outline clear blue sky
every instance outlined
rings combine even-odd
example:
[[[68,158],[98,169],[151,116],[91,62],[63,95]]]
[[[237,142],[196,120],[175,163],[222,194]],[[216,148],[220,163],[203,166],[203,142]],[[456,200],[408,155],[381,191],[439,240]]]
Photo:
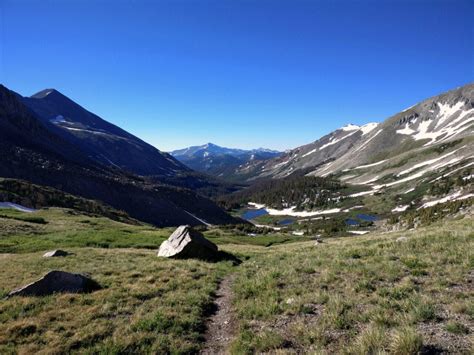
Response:
[[[208,142],[226,146],[248,148],[261,146],[285,150],[309,142],[347,123],[361,124],[372,121],[380,121],[420,100],[467,83],[474,81],[474,0],[391,1],[203,0],[132,1],[68,0],[48,1],[0,0],[1,17],[0,32],[0,82],[23,95],[30,95],[44,88],[54,87],[93,112],[137,135],[163,151]]]

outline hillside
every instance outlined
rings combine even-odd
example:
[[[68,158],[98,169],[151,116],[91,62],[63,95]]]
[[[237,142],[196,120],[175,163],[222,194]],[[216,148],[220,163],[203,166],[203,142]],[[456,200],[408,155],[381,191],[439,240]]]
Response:
[[[200,146],[194,146],[169,152],[171,155],[191,169],[223,179],[232,180],[236,178],[235,171],[250,164],[276,157],[283,154],[277,151],[261,148],[249,150],[220,147],[212,143],[208,143]]]
[[[474,198],[474,154],[474,85],[468,85],[424,101],[378,124],[370,124],[360,127],[350,124],[309,145],[295,149],[280,157],[252,164],[238,171],[242,178],[246,176],[251,186],[242,191],[220,197],[220,203],[237,214],[252,219],[253,223],[281,229],[280,223],[290,223],[289,228],[300,234],[321,231],[325,233],[349,230],[359,234],[368,232],[366,224],[381,220],[388,219],[394,222],[393,228],[417,225],[416,221],[436,220],[437,216],[445,216],[444,212],[432,207],[444,202],[452,202],[449,213],[454,213],[473,204]],[[321,188],[326,184],[332,182],[334,188]],[[333,221],[323,225],[322,218]],[[316,177],[320,178],[318,182],[312,181]]]
[[[33,111],[46,129],[83,152],[90,159],[112,169],[118,169],[126,173],[142,176],[152,184],[165,184],[190,189],[209,197],[234,191],[239,187],[206,174],[200,174],[192,170],[167,153],[161,151],[119,127],[105,120],[84,108],[55,89],[45,89],[29,97],[18,96],[25,105]]]
[[[45,89],[31,96],[22,98],[23,103],[32,110],[47,128],[78,147],[93,159],[103,164],[131,172],[140,175],[166,175],[181,171],[189,170],[168,154],[160,151],[131,134],[88,111],[55,89]]]
[[[6,201],[30,208],[35,209],[52,206],[73,209],[81,213],[88,214],[95,216],[103,216],[118,221],[130,224],[136,224],[139,222],[133,219],[125,212],[116,210],[109,206],[104,204],[99,201],[90,200],[75,196],[53,188],[45,186],[36,185],[29,182],[21,180],[0,178],[0,201]]]
[[[243,264],[234,266],[228,261],[212,263],[196,260],[174,260],[156,257],[156,249],[173,229],[159,229],[145,225],[132,225],[62,209],[53,208],[30,213],[2,210],[0,236],[0,295],[3,299],[0,317],[0,353],[56,351],[62,353],[197,353],[208,346],[207,329],[224,279],[233,302],[222,305],[231,317],[224,328],[232,329],[224,343],[231,353],[317,352],[366,354],[386,352],[400,354],[433,353],[470,353],[473,324],[472,253],[474,240],[469,216],[462,220],[439,222],[427,228],[399,233],[375,233],[354,238],[327,238],[320,244],[287,234],[284,239],[278,234],[254,237],[241,236],[216,228],[205,232],[206,237],[218,244],[220,249],[238,256]],[[35,280],[51,269],[68,270],[90,274],[104,288],[89,294],[57,294],[46,297],[4,297],[11,289]],[[62,248],[74,254],[67,257],[45,259],[41,255],[50,248]],[[44,224],[32,223],[30,215],[43,219]],[[282,239],[292,243],[279,244]]]
[[[0,95],[0,177],[25,180],[34,184],[48,186],[89,199],[99,200],[117,209],[127,212],[131,217],[160,226],[187,224],[193,225],[207,223],[215,224],[234,223],[236,220],[227,214],[211,201],[198,195],[190,190],[151,181],[109,165],[105,165],[88,155],[81,145],[58,134],[46,127],[40,119],[24,105],[18,95],[1,86]]]
[[[309,174],[324,176],[337,173],[348,169],[357,169],[366,165],[382,168],[388,158],[394,158],[400,155],[409,153],[418,154],[436,146],[473,135],[474,109],[474,84],[470,84],[431,98],[413,106],[389,118],[381,123],[370,123],[360,127],[355,125],[348,125],[329,134],[310,144],[296,148],[277,158],[253,164],[242,168],[236,173],[249,180],[253,180],[266,177],[275,178],[287,176],[293,172],[302,169],[310,170]],[[353,177],[347,177],[347,182],[358,182],[372,179],[376,175],[368,176],[357,175]],[[400,171],[410,167],[410,162],[406,165],[400,166]],[[462,160],[467,161],[470,154],[466,154]],[[470,142],[465,150],[472,149]],[[426,154],[427,161],[432,157]]]

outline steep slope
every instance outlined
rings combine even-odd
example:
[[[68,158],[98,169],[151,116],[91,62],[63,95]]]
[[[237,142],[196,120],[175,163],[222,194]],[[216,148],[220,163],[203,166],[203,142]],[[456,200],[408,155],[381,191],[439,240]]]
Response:
[[[361,127],[350,126],[336,131],[307,146],[295,149],[282,157],[250,166],[247,178],[252,181],[259,181],[256,186],[268,186],[275,191],[282,190],[269,199],[269,188],[250,189],[222,198],[224,207],[245,208],[244,204],[251,202],[250,206],[258,206],[258,210],[264,208],[272,218],[290,216],[300,218],[315,217],[309,221],[305,220],[299,222],[317,224],[321,215],[330,215],[331,221],[339,221],[339,228],[347,228],[356,215],[395,219],[402,213],[409,216],[411,227],[450,214],[462,213],[474,203],[474,85],[470,84],[426,100],[389,118],[380,124],[372,124]],[[311,177],[340,180],[341,186],[335,195],[316,187],[311,188]],[[322,211],[314,206],[326,206]]]
[[[60,190],[45,186],[36,185],[24,180],[10,179],[0,178],[0,201],[6,201],[30,208],[39,208],[52,206],[72,209],[87,214],[103,216],[111,219],[129,224],[138,224],[138,221],[129,217],[125,212],[116,210],[109,206],[94,200],[87,199],[66,193]]]
[[[46,89],[30,97],[23,98],[23,103],[35,112],[47,128],[77,146],[93,159],[105,165],[113,166],[140,175],[171,175],[178,171],[190,171],[186,167],[168,154],[162,152],[120,128],[106,121],[82,107],[56,90],[52,89]]]
[[[263,178],[280,178],[288,175],[295,171],[305,169],[310,171],[310,175],[326,176],[330,174],[336,174],[348,169],[378,166],[383,169],[385,159],[390,158],[410,152],[418,154],[440,144],[444,144],[457,139],[473,136],[474,108],[474,84],[470,84],[428,99],[389,118],[380,124],[370,123],[361,127],[349,125],[335,131],[310,144],[292,150],[277,158],[246,165],[237,170],[236,174],[248,180],[253,180]],[[470,143],[462,149],[466,151],[473,148]],[[359,181],[345,176],[348,182]],[[466,159],[469,154],[460,151],[459,154],[463,153]],[[427,160],[433,158],[428,153]]]
[[[46,128],[80,150],[91,159],[108,167],[125,171],[142,176],[150,183],[166,184],[179,187],[191,189],[199,193],[210,197],[235,191],[238,187],[207,175],[194,172],[167,153],[162,152],[131,134],[88,111],[56,90],[52,89],[46,89],[30,97],[22,97],[18,95],[22,102],[34,112]]]
[[[251,180],[271,177],[272,178],[279,178],[287,176],[293,172],[302,169],[313,168],[334,160],[349,152],[356,143],[362,141],[379,125],[376,123],[370,123],[361,127],[353,124],[349,124],[311,143],[291,150],[276,158],[264,161],[251,161],[235,170],[235,174],[245,179]]]
[[[277,151],[261,148],[249,150],[237,149],[221,147],[211,143],[199,146],[194,146],[183,149],[172,151],[171,155],[192,169],[221,178],[232,179],[237,177],[235,170],[249,164],[279,156],[281,153]]]
[[[382,164],[384,159],[393,157],[410,151],[419,153],[437,145],[443,144],[454,140],[473,135],[474,113],[474,83],[426,100],[389,118],[367,135],[366,139],[355,144],[349,152],[327,166],[317,169],[315,175],[325,175],[366,164]]]
[[[193,191],[148,182],[141,177],[108,166],[88,157],[88,151],[50,130],[19,100],[19,96],[0,85],[0,177],[28,180],[34,184],[50,186],[69,193],[91,199],[96,199],[106,203],[117,209],[125,211],[132,217],[160,226],[187,224],[193,225],[205,223],[219,224],[236,222],[233,218],[224,212],[211,201],[197,195]]]

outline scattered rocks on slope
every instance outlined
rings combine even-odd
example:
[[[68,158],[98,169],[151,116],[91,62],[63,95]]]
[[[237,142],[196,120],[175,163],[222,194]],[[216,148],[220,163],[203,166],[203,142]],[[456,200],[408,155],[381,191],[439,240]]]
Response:
[[[64,257],[68,255],[69,255],[69,253],[65,251],[61,250],[52,250],[54,251],[50,251],[44,254],[43,257],[47,258],[50,257]]]
[[[39,280],[14,290],[10,292],[8,296],[41,296],[50,295],[56,293],[88,293],[97,290],[101,288],[97,282],[86,276],[81,274],[77,274],[61,271],[54,270],[49,272]]]
[[[161,257],[178,258],[193,258],[206,259],[209,260],[218,258],[218,247],[213,243],[208,240],[199,232],[186,225],[184,225],[177,228],[168,239],[161,244],[157,255]]]

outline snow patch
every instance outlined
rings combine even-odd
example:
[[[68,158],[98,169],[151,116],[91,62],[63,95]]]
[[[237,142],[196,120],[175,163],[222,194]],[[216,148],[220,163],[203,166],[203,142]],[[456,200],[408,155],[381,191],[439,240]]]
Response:
[[[362,135],[365,135],[369,133],[378,126],[378,123],[372,122],[374,123],[369,123],[364,125],[359,129],[362,131]]]
[[[474,113],[474,108],[467,110],[462,110],[462,107],[467,104],[464,102],[460,101],[451,106],[447,104],[437,103],[439,111],[436,117],[437,121],[434,127],[429,132],[429,128],[434,121],[432,120],[425,120],[421,122],[416,130],[408,126],[411,124],[407,122],[404,128],[396,131],[398,134],[411,135],[414,140],[430,139],[424,146],[430,145],[437,141],[439,142],[446,141],[464,130],[466,125],[474,120],[474,117],[464,120],[467,115]],[[461,111],[457,117],[449,123],[445,123],[459,111]]]
[[[358,231],[352,230],[354,231],[347,231],[350,233],[358,235],[362,235],[370,233],[370,231]]]
[[[403,129],[396,130],[396,133],[404,135],[411,135],[417,132],[409,127],[409,123],[407,123]]]
[[[373,140],[376,136],[382,132],[382,128],[381,130],[379,130],[361,145],[356,149],[353,151],[355,152],[359,151],[365,148],[371,140]]]
[[[403,212],[407,210],[409,206],[410,205],[405,205],[403,206],[397,206],[396,208],[392,209],[392,212]]]
[[[280,231],[281,229],[281,227],[275,227],[267,225],[257,224],[253,224],[257,227],[262,228],[266,228],[271,229],[276,231]]]
[[[384,163],[389,160],[387,159],[385,160],[383,160],[375,163],[364,165],[359,166],[357,167],[352,168],[354,169],[362,169],[371,167],[379,165]]]
[[[336,139],[334,139],[334,137],[331,138],[329,142],[320,147],[319,149],[322,150],[328,147],[329,146],[333,145],[349,137],[358,132],[356,131],[352,131],[352,132],[340,138]]]
[[[369,180],[362,182],[355,183],[358,185],[364,185],[372,183],[376,181],[380,178],[379,176],[375,176],[375,177]]]
[[[373,190],[368,190],[370,191],[365,191],[349,195],[347,196],[350,197],[357,197],[367,195],[372,195],[377,191]]]
[[[348,124],[344,126],[340,128],[340,129],[344,131],[348,131],[359,130],[361,127],[357,125],[352,124]]]
[[[10,202],[0,202],[0,208],[8,208],[15,209],[22,212],[31,213],[36,211],[36,209],[29,208],[21,205]]]
[[[314,153],[319,149],[317,148],[314,149],[304,154],[302,157],[303,158]]]
[[[455,150],[440,157],[433,159],[424,161],[417,164],[397,174],[397,177],[399,177],[406,174],[411,172],[421,167],[428,165],[430,165],[444,159],[449,156],[455,153],[461,149],[460,147],[459,149]]]
[[[253,207],[257,209],[261,209],[265,207],[265,205],[264,204],[260,204],[252,202],[248,202],[248,205]]]
[[[275,165],[272,167],[275,169],[288,163],[290,161],[288,160],[283,162],[282,162]]]
[[[474,193],[472,193],[465,195],[461,196],[462,192],[458,191],[454,193],[437,200],[430,201],[423,204],[423,205],[418,209],[431,207],[441,203],[445,203],[450,201],[454,201],[463,200],[469,198],[474,197]]]
[[[212,226],[212,225],[208,223],[204,220],[185,210],[183,211],[185,212],[200,222],[207,226]]]
[[[57,116],[51,119],[50,120],[51,123],[56,124],[62,123],[66,122],[65,118],[61,115],[57,115]]]
[[[341,212],[341,209],[337,208],[327,210],[311,211],[295,211],[296,206],[292,206],[292,207],[281,210],[269,208],[267,208],[263,205],[255,204],[253,205],[264,206],[259,208],[265,208],[265,209],[269,215],[282,216],[306,217],[308,217],[320,215],[331,214]]]

